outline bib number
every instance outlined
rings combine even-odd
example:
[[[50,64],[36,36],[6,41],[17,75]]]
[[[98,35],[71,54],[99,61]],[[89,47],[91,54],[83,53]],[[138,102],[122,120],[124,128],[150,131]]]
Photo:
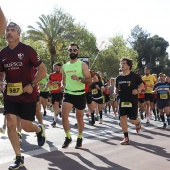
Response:
[[[39,84],[40,89],[41,88],[45,88],[45,85],[43,84]]]
[[[22,83],[8,83],[7,86],[7,95],[12,96],[18,96],[22,94],[23,92]]]
[[[110,98],[111,101],[115,101],[115,98],[111,97]]]
[[[160,94],[160,99],[168,99],[168,95],[166,94]]]
[[[50,90],[58,90],[59,89],[58,84],[53,84],[50,86]]]
[[[132,107],[132,103],[128,102],[121,102],[121,107]]]
[[[97,89],[93,89],[92,91],[92,95],[98,94],[98,90]]]

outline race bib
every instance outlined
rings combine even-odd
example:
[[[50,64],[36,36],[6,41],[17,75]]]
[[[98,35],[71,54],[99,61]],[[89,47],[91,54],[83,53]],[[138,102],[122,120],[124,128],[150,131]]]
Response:
[[[22,83],[7,83],[7,95],[12,96],[18,96],[22,94],[23,92]]]
[[[121,107],[132,107],[132,103],[128,102],[121,102]]]
[[[45,88],[45,85],[41,83],[39,83],[39,87],[41,88]]]
[[[50,86],[50,90],[58,90],[59,89],[58,84],[51,84]]]
[[[166,94],[160,94],[160,99],[168,99],[168,95]]]
[[[97,94],[98,94],[98,90],[96,89],[92,89],[92,95]]]
[[[111,101],[115,101],[115,98],[111,97],[110,98]]]

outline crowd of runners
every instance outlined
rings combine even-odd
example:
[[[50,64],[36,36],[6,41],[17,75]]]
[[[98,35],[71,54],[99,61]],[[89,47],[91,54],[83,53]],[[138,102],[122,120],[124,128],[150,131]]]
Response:
[[[89,117],[89,124],[94,127],[97,122],[102,125],[104,121],[103,114],[109,114],[113,113],[113,117],[120,119],[120,124],[124,137],[120,144],[127,145],[130,141],[128,131],[128,119],[136,128],[136,132],[139,133],[141,129],[141,120],[146,119],[146,123],[150,124],[150,120],[154,115],[154,120],[162,122],[162,128],[165,129],[170,123],[169,111],[170,103],[169,95],[170,91],[170,78],[163,73],[151,75],[149,66],[144,69],[145,75],[142,76],[131,71],[133,63],[131,59],[124,57],[120,60],[120,69],[117,77],[108,79],[106,77],[102,78],[102,72],[90,70],[88,61],[82,61],[78,59],[80,52],[78,44],[70,44],[68,48],[69,61],[63,65],[57,61],[53,66],[53,72],[48,74],[44,64],[36,52],[32,47],[20,42],[20,37],[21,29],[16,23],[10,22],[6,27],[6,39],[9,45],[0,51],[0,89],[3,94],[4,106],[4,121],[0,130],[1,134],[7,132],[14,151],[17,156],[13,164],[9,166],[9,169],[18,169],[24,165],[24,158],[21,153],[20,146],[20,142],[22,142],[22,130],[29,132],[35,132],[37,136],[37,142],[39,146],[43,146],[46,142],[45,127],[43,123],[43,117],[47,115],[47,107],[54,113],[53,121],[50,128],[56,127],[59,116],[62,120],[63,129],[66,136],[61,148],[67,148],[72,141],[72,138],[70,133],[69,116],[71,109],[75,112],[77,121],[76,125],[78,129],[77,140],[75,146],[76,149],[81,148],[83,143],[84,115]],[[35,116],[40,124],[34,124]],[[85,115],[84,109],[88,107],[88,113]]]

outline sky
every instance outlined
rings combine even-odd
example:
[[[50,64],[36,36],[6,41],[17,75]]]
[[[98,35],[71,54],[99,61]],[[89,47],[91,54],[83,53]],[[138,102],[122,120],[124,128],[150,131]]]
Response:
[[[47,15],[52,13],[55,6],[59,8],[61,7],[65,12],[70,14],[74,18],[76,23],[80,23],[86,26],[87,29],[96,36],[97,40],[98,47],[101,47],[101,42],[106,42],[102,44],[108,44],[108,39],[113,37],[117,35],[123,35],[125,39],[129,36],[132,29],[137,25],[138,25],[148,32],[152,36],[156,34],[163,38],[170,43],[170,21],[169,23],[170,15],[170,0],[70,0],[17,0],[13,1],[9,0],[0,0],[0,5],[7,19],[15,22],[20,25],[23,31],[26,31],[29,24],[36,27],[36,22],[40,20],[37,18],[43,14]],[[168,51],[170,55],[170,46],[167,51]]]

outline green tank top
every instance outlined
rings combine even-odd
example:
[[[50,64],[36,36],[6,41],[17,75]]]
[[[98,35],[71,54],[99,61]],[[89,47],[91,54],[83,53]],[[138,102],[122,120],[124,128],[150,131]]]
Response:
[[[65,93],[76,95],[80,95],[85,93],[85,84],[81,82],[74,80],[71,79],[71,76],[74,75],[78,76],[79,77],[84,78],[83,72],[82,69],[82,61],[80,61],[79,59],[74,63],[70,63],[70,61],[63,65],[63,69],[66,76],[66,80]]]
[[[41,79],[38,84],[39,86],[40,92],[44,92],[44,89],[48,81],[49,77],[49,76],[46,72],[46,78]],[[50,89],[48,88],[46,89],[47,93]]]

